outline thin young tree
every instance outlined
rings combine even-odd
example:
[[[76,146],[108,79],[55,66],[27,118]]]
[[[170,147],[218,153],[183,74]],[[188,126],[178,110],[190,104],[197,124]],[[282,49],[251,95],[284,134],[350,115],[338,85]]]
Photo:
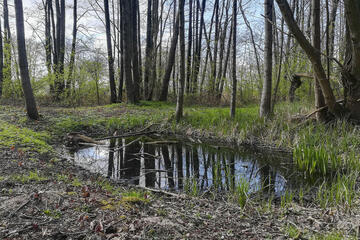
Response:
[[[31,84],[29,74],[27,56],[26,52],[25,39],[24,23],[23,8],[22,0],[14,0],[15,4],[16,24],[17,39],[18,51],[18,58],[20,70],[22,85],[23,90],[25,98],[26,107],[27,113],[30,119],[37,120],[39,116]]]
[[[159,101],[167,101],[169,84],[172,71],[173,71],[175,61],[176,51],[179,35],[179,14],[178,12],[176,19],[174,27],[174,31],[171,42],[170,49],[168,54],[168,58],[164,76],[163,75],[161,91],[159,99]]]
[[[1,18],[0,20],[0,98],[2,97],[3,85],[3,42],[2,33],[1,22]]]
[[[231,107],[230,111],[231,117],[231,118],[235,118],[236,110],[236,97],[237,87],[236,68],[236,44],[237,38],[236,39],[237,30],[236,32],[237,26],[237,1],[233,1],[233,7],[232,12],[233,10],[232,22],[233,20],[232,29],[232,35],[233,33],[232,39],[233,43],[232,54],[232,88]]]
[[[272,28],[273,14],[273,10],[274,4],[273,0],[264,0],[265,10],[265,38],[264,59],[265,65],[264,76],[264,80],[261,98],[260,109],[260,117],[268,117],[271,112],[271,101],[272,79],[272,49],[273,33]]]
[[[112,53],[111,34],[110,23],[109,4],[108,0],[104,0],[104,5],[106,34],[107,47],[108,59],[109,80],[110,86],[110,99],[111,103],[116,103],[117,97],[116,93],[116,89],[114,73],[114,61]]]
[[[73,20],[72,43],[70,58],[69,69],[66,85],[67,92],[68,91],[69,91],[71,87],[72,83],[73,73],[75,61],[76,48],[77,30],[77,0],[74,0],[73,5],[74,3],[73,10]]]
[[[183,116],[183,109],[184,93],[185,77],[186,79],[185,68],[185,25],[184,8],[185,0],[179,0],[179,13],[180,23],[179,27],[180,55],[180,76],[178,90],[177,98],[176,111],[176,121],[179,122]]]
[[[11,31],[9,21],[8,0],[4,0],[3,3],[3,14],[4,24],[3,51],[4,58],[3,73],[3,77],[4,81],[11,81],[12,75],[12,66],[11,45]]]
[[[320,0],[312,0],[312,43],[314,48],[319,52],[321,51],[321,36],[320,15]],[[315,75],[315,80],[314,90],[315,94],[315,107],[318,109],[324,106],[325,102],[324,98],[319,82],[318,78]],[[317,120],[321,121],[325,120],[325,111],[321,111],[316,113]],[[317,61],[321,61],[321,58],[320,60]],[[320,57],[320,55],[317,56]]]

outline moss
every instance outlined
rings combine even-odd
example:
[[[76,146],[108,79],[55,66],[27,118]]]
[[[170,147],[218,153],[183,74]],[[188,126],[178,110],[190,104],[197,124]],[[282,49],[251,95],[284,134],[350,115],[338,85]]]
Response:
[[[48,180],[48,178],[40,175],[36,172],[32,171],[30,171],[29,174],[25,175],[13,175],[11,178],[12,180],[17,181],[22,183],[37,182],[44,181]]]
[[[36,132],[30,129],[26,128],[22,128],[6,122],[0,120],[0,146],[3,147],[14,148],[19,147],[25,151],[31,151],[41,153],[45,153],[51,151],[52,147],[47,143],[50,139],[50,135],[46,132],[42,131],[40,132]]]

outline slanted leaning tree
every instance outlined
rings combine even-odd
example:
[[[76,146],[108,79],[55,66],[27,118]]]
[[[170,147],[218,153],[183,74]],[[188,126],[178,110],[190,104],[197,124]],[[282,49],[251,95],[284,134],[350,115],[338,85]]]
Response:
[[[321,58],[321,53],[313,47],[302,32],[294,19],[292,11],[289,6],[287,0],[276,0],[277,3],[289,29],[313,65],[314,74],[318,80],[325,99],[325,103],[327,106],[329,111],[336,117],[340,118],[346,116],[356,120],[360,120],[360,55],[360,24],[360,2],[357,0],[344,0],[345,11],[345,15],[347,23],[346,60],[343,67],[338,61],[338,64],[341,65],[342,78],[344,89],[344,105],[340,105],[336,100],[328,78],[322,65]]]
[[[38,113],[34,96],[30,81],[28,66],[27,56],[26,52],[25,39],[24,26],[23,7],[22,0],[14,0],[15,4],[16,24],[17,39],[18,51],[18,58],[19,64],[22,83],[23,92],[24,92],[26,106],[27,114],[31,119],[36,120],[40,117]]]

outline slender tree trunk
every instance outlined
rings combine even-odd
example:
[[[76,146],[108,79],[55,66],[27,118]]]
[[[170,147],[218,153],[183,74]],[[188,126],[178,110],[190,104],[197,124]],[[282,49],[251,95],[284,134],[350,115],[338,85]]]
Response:
[[[174,32],[172,37],[171,44],[168,57],[167,64],[165,69],[165,73],[162,80],[162,86],[159,101],[167,101],[168,91],[169,84],[172,70],[174,66],[176,53],[176,49],[179,36],[179,12],[176,18],[176,22],[174,28]]]
[[[149,94],[149,83],[151,76],[151,71],[153,70],[151,67],[152,56],[151,55],[153,45],[152,30],[152,6],[153,0],[148,0],[147,9],[147,23],[146,42],[146,50],[145,65],[144,84],[144,97],[146,100]]]
[[[51,67],[52,69],[52,48],[51,29],[51,12],[50,14],[51,9],[50,8],[51,4],[51,0],[46,0],[45,7],[44,5],[45,13],[45,44],[46,60],[46,64],[48,75],[48,77],[50,77],[52,72]],[[50,83],[50,88],[53,88],[52,83]]]
[[[211,61],[211,65],[212,69],[210,79],[209,89],[211,94],[215,92],[215,85],[217,69],[217,62],[218,48],[219,34],[220,30],[219,15],[219,0],[215,0],[214,10],[215,12],[215,29],[214,44],[214,48],[213,61]]]
[[[206,4],[206,0],[203,0],[202,3],[200,16],[200,20],[199,33],[197,45],[196,50],[196,54],[193,66],[194,68],[193,73],[194,71],[193,77],[192,75],[193,89],[193,93],[195,93],[197,92],[198,84],[198,77],[200,68],[201,54],[202,39],[204,22],[204,16]],[[200,4],[199,0],[197,0],[198,4],[199,6]]]
[[[120,50],[118,53],[118,61],[119,79],[118,100],[120,102],[122,102],[123,94],[124,74],[124,29],[124,22],[122,17],[121,16],[123,6],[122,1],[119,0],[118,2],[119,14],[118,12],[119,21],[119,25],[120,29],[119,34]]]
[[[72,45],[70,59],[69,67],[69,71],[67,79],[66,88],[68,92],[69,95],[70,91],[73,74],[75,60],[76,48],[77,27],[77,0],[74,0],[73,17],[73,30],[72,35],[73,33]]]
[[[109,79],[110,87],[110,99],[111,103],[116,103],[116,98],[117,100],[116,93],[116,88],[114,74],[114,60],[112,55],[111,36],[110,22],[109,5],[108,0],[104,0],[105,21],[106,29],[107,50],[108,56]]]
[[[316,51],[320,53],[321,49],[321,39],[320,14],[320,0],[312,0],[312,36],[313,46]],[[319,84],[319,80],[314,75],[315,81],[315,90],[314,88],[315,96],[315,105],[317,109],[321,108],[321,107],[325,106],[325,102],[320,85]],[[325,120],[325,112],[323,111],[319,111],[321,112],[317,112],[316,116],[318,121],[322,121]]]
[[[191,89],[191,85],[190,87],[191,81],[190,82],[191,77],[191,70],[192,72],[191,65],[191,61],[192,37],[193,39],[192,32],[192,20],[193,4],[193,0],[189,0],[189,14],[188,39],[187,59],[186,78],[186,93],[189,94]]]
[[[136,0],[136,10],[135,8],[136,12],[137,33],[136,40],[137,44],[137,48],[138,54],[137,53],[138,59],[138,75],[139,73],[138,80],[138,84],[137,82],[138,88],[138,99],[143,95],[143,91],[141,87],[142,85],[143,78],[142,61],[141,41],[141,33],[140,14],[140,9],[139,0]]]
[[[272,104],[272,111],[274,111],[275,104],[277,100],[277,94],[279,86],[279,85],[281,78],[282,68],[284,49],[284,20],[282,17],[281,22],[281,31],[280,48],[279,66],[278,70],[277,75],[276,85],[275,86],[273,99]]]
[[[122,10],[122,15],[124,22],[124,68],[126,88],[127,97],[127,101],[134,104],[138,102],[137,96],[135,88],[134,80],[133,80],[135,76],[133,76],[134,69],[132,67],[133,63],[133,59],[137,57],[134,53],[134,44],[137,44],[134,41],[134,35],[133,31],[136,31],[136,26],[133,22],[133,7],[134,3],[132,1],[122,0],[123,5]]]
[[[333,0],[333,4],[331,13],[330,13],[329,32],[329,56],[331,59],[334,55],[334,51],[335,33],[335,24],[337,13],[339,2],[339,0]],[[331,71],[332,67],[332,61],[329,61],[329,68]]]
[[[240,10],[245,23],[247,28],[248,28],[250,35],[250,37],[252,45],[254,52],[256,63],[258,78],[258,82],[260,87],[260,83],[262,79],[262,76],[260,64],[260,60],[257,47],[256,44],[254,34],[251,26],[242,7],[242,0],[240,2]]]
[[[179,122],[183,116],[183,102],[184,94],[185,76],[186,78],[185,71],[185,25],[184,8],[185,0],[179,0],[179,13],[180,23],[179,27],[180,55],[180,77],[178,91],[177,99],[176,112],[176,121]]]
[[[3,87],[3,40],[2,35],[1,18],[0,21],[0,98],[2,97]]]
[[[3,50],[4,59],[3,70],[3,77],[4,81],[8,81],[11,82],[12,78],[12,66],[11,45],[11,31],[9,23],[8,1],[9,0],[4,0],[3,2],[3,6],[4,30],[4,37],[3,43],[4,41]]]
[[[347,35],[346,42],[347,56],[345,64],[347,71],[343,71],[342,75],[344,86],[344,93],[346,102],[345,104],[346,108],[350,111],[351,117],[355,119],[360,120],[360,101],[359,103],[360,95],[360,43],[360,5],[359,1],[355,0],[345,0],[344,2],[346,19],[348,27],[347,28]]]
[[[237,26],[237,1],[233,1],[233,28],[232,32],[233,36],[232,38],[233,42],[232,62],[232,92],[230,112],[231,118],[235,118],[236,110],[236,97],[237,87],[236,68],[236,53],[237,37],[236,39],[237,30],[236,32]]]
[[[14,0],[15,4],[16,24],[17,38],[18,52],[18,56],[21,75],[22,85],[23,91],[24,91],[27,114],[31,119],[36,120],[40,117],[38,113],[37,108],[30,81],[27,58],[25,42],[24,20],[23,13],[23,9],[22,0]]]
[[[131,26],[133,26],[132,35],[133,46],[132,65],[133,74],[134,94],[136,104],[139,100],[140,94],[140,86],[141,78],[140,74],[139,55],[138,42],[138,38],[137,33],[138,35],[137,26],[138,26],[137,21],[137,17],[138,7],[139,3],[138,0],[133,0],[131,4],[131,8],[132,12],[131,17],[132,15],[132,22]]]
[[[272,44],[273,38],[272,34],[273,34],[272,28],[273,14],[273,0],[265,0],[264,4],[265,6],[265,37],[264,60],[265,64],[264,79],[263,88],[262,92],[260,108],[260,117],[268,117],[271,112],[271,101],[272,79]]]

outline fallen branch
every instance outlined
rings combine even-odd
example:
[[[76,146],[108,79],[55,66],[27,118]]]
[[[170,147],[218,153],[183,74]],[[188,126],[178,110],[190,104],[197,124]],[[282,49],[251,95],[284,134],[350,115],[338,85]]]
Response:
[[[111,139],[120,138],[130,137],[142,135],[147,135],[152,134],[157,132],[155,131],[149,131],[145,132],[139,131],[140,132],[129,133],[121,135],[110,136],[102,138],[95,139],[98,140],[107,140]]]
[[[177,141],[155,141],[151,142],[145,142],[144,144],[150,145],[163,144],[176,144],[179,142]]]
[[[128,133],[121,135],[110,136],[102,138],[95,139],[98,140],[105,140],[117,138],[128,137],[142,135],[146,135],[154,133],[156,133],[156,131],[145,131],[147,130],[153,126],[156,125],[160,125],[158,124],[152,124],[144,128],[139,131],[132,133]]]
[[[137,142],[142,138],[140,137],[127,144],[118,148],[111,150],[115,152],[120,150],[133,144],[133,143]]]
[[[313,115],[319,112],[328,108],[328,106],[324,106],[324,107],[319,108],[315,110],[307,115],[306,115],[304,119],[306,120],[308,119]],[[335,102],[340,103],[344,102],[344,100],[343,100],[339,100]]]

